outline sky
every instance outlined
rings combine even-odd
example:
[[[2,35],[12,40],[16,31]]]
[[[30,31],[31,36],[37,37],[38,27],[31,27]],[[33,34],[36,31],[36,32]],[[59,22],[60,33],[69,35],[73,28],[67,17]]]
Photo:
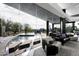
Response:
[[[22,24],[22,25],[27,24],[29,24],[31,28],[36,29],[45,28],[46,30],[46,21],[43,20],[39,18],[33,16],[27,13],[25,13],[14,8],[4,4],[0,4],[0,17],[5,19],[5,21],[9,20],[13,22],[18,22]],[[51,24],[50,22],[50,26],[51,28]]]

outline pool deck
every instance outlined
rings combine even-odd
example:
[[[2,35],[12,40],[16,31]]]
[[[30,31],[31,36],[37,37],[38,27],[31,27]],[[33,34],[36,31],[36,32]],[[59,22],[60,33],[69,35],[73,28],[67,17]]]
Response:
[[[5,48],[7,44],[11,39],[12,37],[13,39],[13,36],[10,36],[6,37],[0,37],[0,56],[1,56],[6,53],[4,52],[5,50]]]
[[[62,46],[59,52],[56,56],[79,56],[79,40],[77,41],[69,41],[64,45]],[[5,47],[8,41],[13,37],[11,36],[7,37],[3,37],[5,38],[1,37],[0,38],[0,42],[3,42],[1,43],[0,44],[0,56],[1,56],[6,53],[3,51],[5,51]],[[33,54],[33,56],[46,56],[46,55],[43,49],[42,48],[41,46],[40,48],[35,50]],[[79,37],[79,36],[78,35],[78,37]],[[6,41],[7,39],[7,42]]]

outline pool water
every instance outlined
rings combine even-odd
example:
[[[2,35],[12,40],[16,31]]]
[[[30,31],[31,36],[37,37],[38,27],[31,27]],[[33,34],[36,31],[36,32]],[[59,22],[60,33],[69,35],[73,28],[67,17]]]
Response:
[[[11,40],[13,41],[10,42],[11,44],[19,41],[19,42],[23,42],[27,40],[33,39],[34,37],[34,35],[20,35],[18,36]]]

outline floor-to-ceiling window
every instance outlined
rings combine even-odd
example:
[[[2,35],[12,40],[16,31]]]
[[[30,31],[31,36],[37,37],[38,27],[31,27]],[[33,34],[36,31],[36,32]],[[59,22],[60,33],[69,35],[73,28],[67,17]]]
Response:
[[[79,36],[79,21],[76,21],[75,24],[75,30],[76,34],[78,34]]]
[[[54,32],[60,32],[60,24],[54,24]]]
[[[73,31],[72,24],[73,23],[66,23],[66,32],[72,32]]]

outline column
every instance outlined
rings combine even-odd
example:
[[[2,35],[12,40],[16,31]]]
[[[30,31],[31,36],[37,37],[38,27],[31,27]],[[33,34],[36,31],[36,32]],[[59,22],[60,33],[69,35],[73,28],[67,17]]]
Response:
[[[74,32],[75,28],[75,22],[72,22],[72,32]]]
[[[47,27],[46,34],[48,37],[49,33],[49,21],[46,21],[46,29]]]
[[[63,18],[61,19],[62,25],[62,33],[66,33],[66,27],[65,29],[66,25],[65,18]],[[66,9],[62,9],[63,12],[66,13]]]
[[[61,18],[60,16],[60,32],[62,33],[66,33],[65,26],[65,18]]]
[[[62,20],[62,18],[60,16],[60,31],[62,34],[63,29],[62,31],[62,23],[63,25]]]
[[[0,37],[2,33],[2,30],[1,19],[0,20]]]
[[[54,23],[52,23],[52,34],[54,31]]]

